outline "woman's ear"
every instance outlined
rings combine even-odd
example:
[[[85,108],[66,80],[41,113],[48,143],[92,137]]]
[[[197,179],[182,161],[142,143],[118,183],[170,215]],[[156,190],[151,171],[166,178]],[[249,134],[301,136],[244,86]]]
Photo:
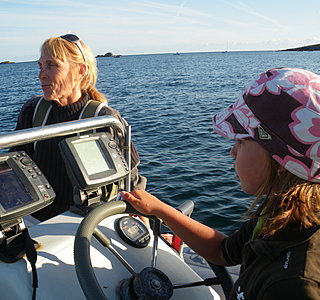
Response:
[[[80,64],[79,67],[79,74],[81,78],[85,76],[87,73],[87,65],[85,64]]]

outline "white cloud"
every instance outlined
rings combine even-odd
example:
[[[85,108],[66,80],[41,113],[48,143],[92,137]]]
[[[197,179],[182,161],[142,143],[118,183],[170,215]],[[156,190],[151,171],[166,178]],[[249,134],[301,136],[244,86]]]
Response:
[[[257,17],[261,20],[261,19],[280,29],[286,28],[286,26],[285,26],[276,20],[255,10],[242,2],[232,3],[234,2],[228,2],[230,5],[239,10],[246,13],[247,14]]]
[[[278,45],[287,43],[291,48],[294,39],[299,47],[304,41],[311,40],[310,44],[319,41],[317,29],[317,18],[311,17],[312,13],[318,15],[318,9],[308,14],[304,13],[300,20],[304,24],[303,29],[294,18],[288,18],[284,19],[278,6],[283,4],[277,2],[277,9],[272,10],[270,6],[275,0],[267,6],[257,0],[250,5],[248,0],[237,1],[225,0],[208,0],[190,1],[168,0],[149,1],[145,0],[134,2],[127,0],[81,0],[77,1],[69,0],[64,1],[16,0],[0,1],[0,41],[1,47],[0,60],[15,59],[12,55],[29,56],[33,55],[37,60],[40,45],[47,37],[59,35],[69,31],[76,32],[91,47],[95,54],[99,54],[110,51],[123,54],[138,53],[188,51],[214,51],[225,50],[228,41],[230,50],[250,50],[279,48],[276,41],[280,41]],[[301,19],[306,15],[307,19]],[[291,5],[290,9],[296,7]]]

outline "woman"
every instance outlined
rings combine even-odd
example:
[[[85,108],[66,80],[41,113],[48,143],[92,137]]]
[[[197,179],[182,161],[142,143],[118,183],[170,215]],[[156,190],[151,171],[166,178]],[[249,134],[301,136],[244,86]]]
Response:
[[[44,97],[37,96],[27,101],[22,108],[17,123],[16,130],[28,128],[35,126],[53,124],[78,119],[91,99],[103,103],[97,108],[96,115],[110,115],[119,119],[124,126],[126,121],[120,116],[119,112],[107,105],[107,98],[96,89],[97,69],[95,57],[86,44],[73,34],[67,34],[62,36],[50,38],[44,42],[41,48],[41,55],[39,61],[39,78]],[[68,210],[73,198],[73,188],[68,177],[63,160],[59,152],[58,143],[66,137],[58,137],[32,144],[16,147],[12,150],[25,150],[33,159],[51,184],[56,194],[56,198],[51,205],[37,212],[33,216],[42,221]],[[139,156],[133,144],[131,148],[132,170],[131,187],[145,189],[146,179],[138,174],[137,166],[139,162]],[[40,108],[43,103],[48,106],[44,112]],[[35,125],[38,120],[39,111],[41,116],[41,124]]]
[[[246,87],[235,103],[216,115],[213,120],[213,128],[218,134],[237,140],[230,153],[235,160],[234,166],[243,191],[257,196],[247,213],[247,220],[239,230],[229,236],[199,223],[183,215],[170,206],[144,191],[135,190],[131,193],[122,192],[121,196],[143,214],[158,216],[181,238],[193,249],[208,260],[221,265],[232,265],[241,264],[240,275],[231,292],[230,299],[253,299],[258,300],[291,299],[320,299],[320,160],[320,76],[305,70],[288,68],[271,69],[263,74]]]

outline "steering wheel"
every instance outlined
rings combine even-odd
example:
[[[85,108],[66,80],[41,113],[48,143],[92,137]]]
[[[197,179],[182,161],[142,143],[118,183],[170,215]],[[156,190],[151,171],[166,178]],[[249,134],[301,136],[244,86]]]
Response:
[[[92,210],[82,221],[76,233],[74,244],[74,251],[75,267],[78,279],[82,289],[87,299],[92,300],[108,300],[102,289],[96,277],[91,263],[90,252],[90,242],[93,234],[102,245],[109,248],[110,242],[108,238],[98,230],[97,226],[101,221],[110,216],[123,213],[141,215],[129,203],[122,201],[113,201],[101,205]],[[147,299],[170,299],[173,293],[173,289],[193,286],[206,285],[221,284],[221,285],[227,300],[231,289],[233,282],[230,276],[224,267],[214,265],[210,263],[210,266],[218,277],[206,279],[202,281],[186,284],[177,285],[173,286],[167,276],[159,270],[152,267],[145,268],[140,273],[136,274],[131,278],[131,282],[124,280],[122,284],[128,290],[132,290],[132,285],[137,294],[142,293],[148,293],[141,295]],[[125,266],[130,271],[131,266],[115,253],[113,252],[117,257]],[[155,236],[153,256],[155,256],[157,244],[157,236]]]

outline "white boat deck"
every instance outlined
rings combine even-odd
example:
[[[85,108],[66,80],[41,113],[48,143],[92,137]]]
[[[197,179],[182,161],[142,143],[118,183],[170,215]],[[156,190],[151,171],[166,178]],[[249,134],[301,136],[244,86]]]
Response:
[[[196,253],[191,249],[189,247],[185,246],[183,250],[183,256],[184,260],[201,278],[205,279],[207,278],[214,277],[214,274],[211,268],[203,257]],[[235,266],[227,267],[226,268],[227,270],[231,276],[234,282],[237,280],[240,270],[240,265]],[[217,291],[221,298],[221,300],[226,300],[223,293],[222,289],[220,285],[216,285],[218,286],[212,286],[213,289]]]

